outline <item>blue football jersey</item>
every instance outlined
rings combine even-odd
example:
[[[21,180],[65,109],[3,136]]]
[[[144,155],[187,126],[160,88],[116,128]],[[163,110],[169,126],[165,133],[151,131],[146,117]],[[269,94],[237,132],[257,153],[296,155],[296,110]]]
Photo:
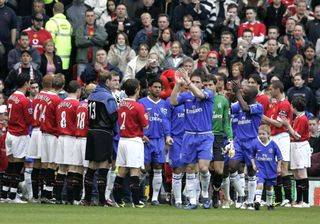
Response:
[[[212,127],[213,105],[213,99],[214,95],[212,91],[206,89],[202,90],[205,96],[205,99],[201,99],[194,96],[190,91],[182,93],[178,96],[178,104],[185,104],[185,130],[191,132],[207,132],[212,131]]]
[[[165,106],[165,101],[162,99],[158,100],[160,101],[154,102],[151,98],[147,97],[144,97],[137,102],[141,103],[144,106],[145,110],[149,117],[149,128],[146,130],[144,130],[144,134],[149,138],[160,138],[164,136],[168,136],[169,134],[167,129],[166,128],[166,122],[167,122],[166,118],[167,110]]]
[[[168,129],[170,134],[170,136],[180,136],[184,135],[185,129],[185,111],[184,104],[183,104],[176,106],[172,106],[170,103],[171,96],[166,100],[166,104],[165,104],[167,111],[166,117],[167,117],[168,122],[166,122],[166,129]]]
[[[237,121],[236,127],[234,132],[234,136],[238,139],[240,140],[244,139],[255,138],[258,136],[258,129],[260,125],[263,114],[263,107],[260,103],[256,103],[249,105],[250,109],[250,111],[248,112],[244,112],[241,107],[239,103],[240,102],[238,102],[231,105],[231,112]]]
[[[277,161],[283,159],[282,156],[281,152],[277,144],[273,141],[269,141],[269,143],[265,144],[262,143],[258,137],[255,142],[254,140],[252,151],[253,155],[252,156],[255,160],[255,162],[257,167],[257,175],[259,174],[258,173],[262,173],[266,178],[271,179],[276,178],[277,176]]]

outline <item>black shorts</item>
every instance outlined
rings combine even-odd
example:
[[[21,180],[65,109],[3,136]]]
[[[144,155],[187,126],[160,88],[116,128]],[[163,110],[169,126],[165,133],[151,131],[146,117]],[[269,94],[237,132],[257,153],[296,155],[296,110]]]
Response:
[[[224,156],[223,152],[224,144],[224,136],[222,135],[214,135],[213,152],[213,159],[214,157],[213,161],[224,161]]]
[[[112,132],[104,131],[106,130],[89,129],[87,136],[86,148],[85,159],[91,161],[97,162],[101,162],[108,161],[110,164],[112,160],[113,148],[113,137]]]

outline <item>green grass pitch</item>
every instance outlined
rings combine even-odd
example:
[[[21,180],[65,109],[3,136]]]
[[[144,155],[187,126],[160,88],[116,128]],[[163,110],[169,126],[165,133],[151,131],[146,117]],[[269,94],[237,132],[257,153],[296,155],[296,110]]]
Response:
[[[167,205],[162,205],[158,207],[147,207],[142,209],[132,208],[114,208],[92,207],[87,207],[64,205],[51,205],[29,204],[22,205],[12,204],[0,204],[0,224],[13,224],[18,223],[29,224],[77,224],[84,223],[88,224],[92,223],[133,224],[189,224],[195,223],[199,224],[218,223],[224,224],[228,223],[235,224],[262,224],[266,223],[271,224],[313,224],[320,223],[320,207],[314,207],[306,209],[288,208],[277,208],[273,211],[267,211],[266,207],[262,207],[260,211],[239,210],[232,208],[227,210],[217,209],[212,209],[206,210],[199,208],[195,210],[189,211],[174,208]]]

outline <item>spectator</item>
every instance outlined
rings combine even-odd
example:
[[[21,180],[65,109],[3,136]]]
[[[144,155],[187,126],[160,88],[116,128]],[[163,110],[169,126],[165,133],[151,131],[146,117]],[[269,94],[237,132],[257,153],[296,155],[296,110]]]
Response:
[[[194,60],[194,67],[195,69],[199,68],[203,68],[201,69],[206,70],[205,67],[206,67],[206,63],[207,55],[210,50],[209,46],[207,45],[209,44],[203,44],[200,48],[199,50],[198,59]]]
[[[292,58],[291,63],[291,65],[289,75],[290,80],[285,80],[289,83],[286,83],[284,80],[283,83],[286,89],[287,89],[292,86],[294,82],[293,81],[296,74],[302,73],[302,71],[304,63],[304,59],[302,55],[298,54],[297,54]]]
[[[27,50],[22,50],[21,53],[20,62],[14,65],[14,66],[10,71],[5,81],[5,88],[4,93],[8,96],[12,94],[15,91],[17,80],[20,74],[27,74],[30,76],[30,80],[33,80],[39,84],[43,83],[42,82],[42,75],[39,70],[31,65],[32,57],[31,53]]]
[[[199,26],[192,26],[190,30],[191,36],[191,37],[188,41],[187,40],[183,46],[183,52],[188,56],[194,58],[192,59],[197,59],[198,57],[199,51],[202,44],[201,35],[201,31]]]
[[[261,43],[264,41],[266,33],[266,28],[264,24],[256,20],[257,14],[257,12],[255,8],[251,7],[247,7],[245,11],[246,13],[246,22],[241,24],[240,24],[238,32],[238,37],[241,37],[244,30],[251,29],[254,35],[252,42],[252,43],[257,44]]]
[[[159,32],[157,27],[152,26],[152,18],[150,14],[148,13],[143,13],[141,16],[141,21],[143,25],[144,28],[142,29],[136,34],[132,43],[132,48],[136,51],[137,51],[140,44],[143,43],[147,43],[150,49],[155,43],[158,37]]]
[[[219,53],[217,51],[211,50],[213,51],[209,51],[206,57],[206,66],[203,68],[205,69],[207,74],[217,74],[218,70]]]
[[[172,43],[174,40],[174,38],[172,30],[169,28],[167,28],[162,31],[162,32],[157,43],[151,48],[150,53],[155,53],[158,55],[159,65],[162,65],[164,61],[165,57],[169,56],[171,53],[171,47]]]
[[[170,27],[170,19],[168,15],[166,14],[159,14],[157,22],[158,27],[159,31],[159,36],[163,30]]]
[[[36,15],[34,14],[39,13],[41,14],[43,19],[43,23],[42,26],[49,20],[49,16],[46,14],[45,10],[45,6],[43,0],[34,0],[32,3],[32,12],[31,16],[30,14],[23,17],[21,26],[21,30],[24,30],[32,26],[32,19],[33,21],[32,15]],[[20,2],[22,2],[21,0]],[[20,6],[19,7],[20,9]]]
[[[231,46],[236,47],[237,43],[237,39],[236,39],[240,23],[240,20],[238,16],[238,7],[236,3],[232,2],[233,3],[228,4],[226,12],[223,18],[217,20],[217,21],[214,28],[214,32],[212,37],[213,41],[213,46],[215,50],[216,48],[216,44],[218,47],[220,43],[221,45],[221,36],[224,32],[228,32],[232,34],[233,38],[232,37],[233,42]]]
[[[303,76],[306,77],[306,85],[309,86],[315,93],[320,87],[320,59],[315,57],[315,48],[313,44],[307,44],[304,48],[304,57],[305,59],[302,71]]]
[[[296,13],[291,17],[299,23],[303,24],[303,26],[305,26],[307,22],[314,19],[311,15],[311,14],[308,9],[308,6],[306,0],[298,0],[296,4]]]
[[[42,54],[44,51],[43,45],[46,40],[51,39],[52,39],[50,32],[43,28],[44,20],[43,14],[38,12],[39,13],[34,13],[31,20],[32,22],[32,26],[23,31],[27,33],[29,37],[29,45],[34,48],[38,50],[39,54]]]
[[[150,53],[148,57],[148,62],[141,70],[137,72],[135,78],[139,80],[140,82],[140,88],[141,88],[140,92],[140,96],[143,97],[147,96],[148,92],[148,82],[153,79],[159,79],[162,72],[162,70],[159,65],[159,57],[154,53]]]
[[[190,15],[185,15],[183,18],[183,28],[176,33],[176,36],[178,40],[179,40],[182,45],[184,45],[186,41],[189,41],[190,37],[191,39],[190,30],[193,24],[193,17]]]
[[[127,9],[125,5],[123,4],[119,4],[116,8],[116,17],[113,21],[106,23],[105,28],[108,35],[108,48],[113,44],[116,38],[116,34],[121,31],[127,34],[127,35],[131,44],[136,34],[135,23],[127,18],[126,19],[127,13]]]
[[[183,27],[183,17],[186,15],[190,15],[192,16],[194,21],[194,25],[202,26],[201,27],[202,30],[205,30],[209,20],[209,13],[211,13],[207,11],[204,6],[200,4],[200,0],[190,1],[192,0],[182,0],[180,5],[179,5],[175,7],[173,16],[172,21],[172,26],[175,31],[181,30]]]
[[[164,61],[163,64],[162,68],[165,70],[172,69],[172,70],[176,70],[182,65],[183,61],[186,56],[184,55],[182,50],[181,43],[178,41],[173,41],[172,45],[171,46],[171,55],[167,56]]]
[[[107,62],[107,54],[105,50],[101,49],[96,51],[95,58],[95,62],[93,63],[87,64],[84,71],[82,72],[80,77],[81,81],[87,84],[92,83],[96,83],[98,82],[100,78],[100,74],[104,74],[110,71],[113,71],[119,74],[121,79],[122,77],[122,72],[116,67]]]
[[[62,61],[60,57],[61,56],[56,55],[55,52],[55,46],[53,40],[46,40],[44,43],[44,52],[41,56],[41,60],[40,71],[41,72],[43,76],[47,74],[53,74],[62,73]]]
[[[311,43],[305,38],[305,34],[303,25],[298,23],[295,26],[293,38],[289,41],[283,43],[286,45],[287,54],[286,55],[289,61],[290,60],[291,60],[294,55],[297,54],[303,54],[304,46],[309,43]]]
[[[96,24],[104,27],[106,23],[111,22],[109,21],[114,21],[116,17],[116,4],[115,0],[108,0],[106,4],[106,8],[103,12],[101,16],[96,22]]]
[[[318,6],[315,6],[313,16],[314,14],[315,19],[313,20],[308,21],[306,24],[306,34],[308,38],[308,40],[312,42],[315,45],[317,41],[320,37],[320,5],[316,5]]]
[[[220,56],[219,63],[221,65],[225,65],[227,64],[227,60],[229,59],[232,52],[233,47],[232,46],[232,42],[233,44],[234,37],[231,32],[227,31],[223,31],[221,34],[221,39],[219,49],[218,47]]]
[[[96,54],[97,50],[101,48],[105,45],[107,37],[107,33],[105,32],[104,28],[98,25],[95,25],[96,15],[92,9],[87,9],[85,15],[85,20],[86,22],[84,26],[79,27],[76,31],[75,43],[77,48],[77,55],[76,59],[77,65],[77,74],[80,75],[85,68],[86,64],[95,62],[95,58],[94,55]]]
[[[320,142],[319,129],[319,119],[316,117],[314,116],[310,118],[309,119],[310,137],[309,142],[311,147],[312,153],[313,154],[320,152]]]
[[[23,31],[20,35],[18,42],[19,45],[15,48],[10,51],[8,55],[8,69],[11,70],[16,64],[21,62],[21,52],[27,50],[31,54],[32,62],[34,68],[38,68],[40,66],[41,62],[40,55],[36,48],[31,47],[29,44],[29,38],[28,33],[24,32]]]
[[[119,32],[116,37],[116,43],[110,47],[107,57],[107,61],[111,64],[118,67],[121,71],[123,73],[125,73],[127,65],[136,55],[135,51],[130,47],[128,38],[126,34],[122,32]]]
[[[141,43],[138,48],[138,55],[129,62],[127,66],[125,74],[123,80],[123,82],[130,78],[135,78],[137,73],[138,72],[144,67],[145,67],[148,62],[149,48],[149,46],[145,43]]]
[[[295,98],[299,96],[303,98],[304,98],[306,105],[306,111],[311,112],[309,113],[315,114],[315,107],[314,100],[314,96],[310,88],[305,85],[305,80],[302,74],[301,73],[297,73],[294,77],[293,81],[294,85],[293,87],[289,88],[287,92],[287,96],[290,103],[294,98]]]
[[[264,20],[265,24],[267,27],[268,28],[271,26],[275,26],[279,28],[280,34],[283,35],[285,34],[285,28],[282,23],[282,19],[284,14],[285,14],[286,9],[284,5],[282,4],[281,0],[273,0],[271,4],[267,7],[266,16]]]
[[[139,19],[143,13],[148,13],[153,16],[152,22],[152,26],[157,26],[157,20],[156,20],[161,12],[161,9],[154,4],[155,2],[155,0],[143,0],[143,6],[139,8],[135,11],[135,22],[139,30],[143,28],[143,26],[140,20]]]
[[[282,81],[287,75],[288,77],[289,65],[288,59],[278,54],[278,47],[279,49],[278,41],[274,39],[269,39],[267,42],[267,57],[270,62],[270,66],[273,67],[274,67],[273,73],[278,75]]]
[[[288,20],[286,22],[285,31],[285,35],[280,37],[279,40],[280,43],[285,43],[286,41],[286,43],[292,40],[293,39],[293,35],[296,23],[296,21],[292,18],[288,18]]]
[[[204,33],[206,38],[205,39],[209,42],[214,32],[214,27],[217,20],[217,12],[216,0],[200,0],[200,4],[208,11],[208,24],[206,25]]]
[[[232,75],[231,79],[235,81],[236,81],[240,86],[243,80],[243,74],[244,68],[242,63],[241,62],[237,62],[232,65]]]

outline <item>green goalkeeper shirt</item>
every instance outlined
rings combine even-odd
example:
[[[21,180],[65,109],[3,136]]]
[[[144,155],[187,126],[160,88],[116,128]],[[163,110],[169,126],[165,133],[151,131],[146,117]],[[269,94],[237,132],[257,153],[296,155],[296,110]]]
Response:
[[[213,126],[213,131],[214,135],[227,135],[228,139],[232,139],[233,136],[230,121],[230,108],[229,103],[227,99],[224,95],[218,94],[216,94],[214,98],[213,115],[213,120],[212,118]]]

